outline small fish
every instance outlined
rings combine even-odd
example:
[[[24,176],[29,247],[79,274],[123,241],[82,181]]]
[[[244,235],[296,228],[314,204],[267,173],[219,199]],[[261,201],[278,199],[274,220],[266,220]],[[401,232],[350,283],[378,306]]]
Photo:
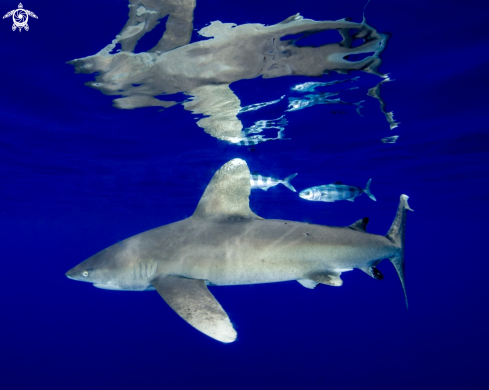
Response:
[[[282,184],[289,189],[294,192],[297,190],[289,182],[298,174],[296,173],[291,175],[282,180],[270,177],[265,177],[261,175],[255,173],[250,175],[250,179],[251,189],[261,189],[266,191],[270,188],[275,186],[279,184]]]
[[[385,143],[396,143],[396,142],[399,137],[398,135],[393,135],[395,136],[386,137],[381,139],[382,142]]]
[[[363,193],[366,193],[368,197],[374,201],[376,201],[375,196],[370,191],[371,178],[364,189],[353,186],[345,185],[339,181],[331,184],[307,188],[299,193],[300,197],[307,200],[314,201],[333,202],[341,200],[347,200],[353,202],[355,198]]]

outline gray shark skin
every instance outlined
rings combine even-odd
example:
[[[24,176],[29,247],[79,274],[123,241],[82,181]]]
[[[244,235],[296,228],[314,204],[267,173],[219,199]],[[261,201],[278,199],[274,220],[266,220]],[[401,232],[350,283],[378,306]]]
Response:
[[[134,291],[156,289],[165,301],[187,322],[208,336],[225,343],[233,342],[237,335],[225,311],[208,290],[207,285],[233,285],[267,283],[295,280],[299,281],[304,287],[313,288],[319,283],[334,286],[342,286],[341,273],[357,268],[376,279],[382,279],[382,274],[375,267],[384,259],[389,259],[395,266],[405,292],[404,277],[404,237],[406,210],[410,210],[406,195],[401,195],[400,202],[393,224],[386,236],[366,233],[367,217],[347,227],[333,227],[283,220],[266,220],[253,213],[249,207],[250,183],[250,173],[246,162],[240,159],[234,159],[222,166],[208,185],[193,215],[189,218],[141,233],[103,250],[69,270],[65,275],[71,279],[92,283],[98,288]]]

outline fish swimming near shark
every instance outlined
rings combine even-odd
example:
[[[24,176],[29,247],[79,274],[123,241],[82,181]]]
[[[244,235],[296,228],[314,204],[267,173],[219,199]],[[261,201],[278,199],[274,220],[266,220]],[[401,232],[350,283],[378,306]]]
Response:
[[[250,181],[251,189],[261,189],[266,191],[270,188],[275,186],[279,184],[282,184],[289,189],[294,192],[296,192],[296,189],[289,182],[298,175],[296,173],[289,176],[282,180],[271,177],[267,177],[257,174],[252,174],[250,177]]]
[[[299,196],[305,200],[314,201],[333,202],[341,200],[347,200],[353,202],[355,198],[364,193],[366,193],[368,197],[374,201],[377,200],[370,190],[371,179],[369,179],[365,188],[365,189],[349,185],[345,185],[339,181],[326,185],[310,187],[300,192]]]
[[[67,278],[91,283],[96,287],[115,290],[140,291],[155,289],[171,308],[194,328],[223,343],[235,342],[237,334],[227,314],[206,286],[222,286],[267,283],[296,280],[306,288],[313,288],[319,284],[342,286],[341,273],[358,268],[376,280],[384,278],[376,266],[384,259],[389,259],[396,269],[405,293],[404,272],[404,246],[406,210],[410,210],[406,195],[402,195],[393,223],[386,236],[366,233],[368,218],[363,218],[347,227],[333,227],[283,220],[266,220],[253,213],[249,206],[250,184],[250,172],[245,160],[233,159],[221,167],[212,178],[191,217],[135,235],[103,250],[77,265],[66,273]]]

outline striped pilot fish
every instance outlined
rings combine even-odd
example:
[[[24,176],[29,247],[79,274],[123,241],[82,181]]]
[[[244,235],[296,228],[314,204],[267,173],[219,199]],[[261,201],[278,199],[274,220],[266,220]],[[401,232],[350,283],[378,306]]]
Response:
[[[371,178],[364,189],[353,186],[345,185],[339,181],[331,184],[307,188],[299,193],[300,197],[307,200],[314,201],[333,202],[343,200],[354,201],[354,199],[363,193],[366,193],[368,197],[374,201],[376,201],[375,196],[370,191]]]
[[[270,188],[275,186],[279,184],[282,184],[289,189],[294,192],[297,190],[289,182],[298,174],[296,173],[289,176],[282,180],[270,177],[266,177],[258,174],[251,174],[250,179],[251,189],[261,189],[266,191]]]

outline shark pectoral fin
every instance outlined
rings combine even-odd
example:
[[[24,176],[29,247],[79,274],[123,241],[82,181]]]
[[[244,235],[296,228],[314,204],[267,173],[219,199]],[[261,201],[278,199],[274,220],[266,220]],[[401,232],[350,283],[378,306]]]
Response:
[[[250,178],[250,172],[246,162],[241,159],[233,159],[222,166],[215,174],[203,194],[192,217],[220,220],[233,219],[263,219],[251,211],[249,204],[249,196],[251,191]]]
[[[306,288],[310,289],[314,289],[319,283],[309,279],[298,279],[297,282],[298,282],[303,286]]]
[[[324,284],[332,286],[342,286],[343,282],[340,276],[341,274],[342,273],[337,274],[324,272],[325,273],[315,273],[309,276],[308,278],[313,281],[317,283]]]
[[[237,333],[233,327],[228,316],[224,310],[207,288],[204,280],[190,279],[169,275],[164,276],[158,276],[152,280],[152,284],[161,296],[175,312],[192,326],[206,335],[224,343],[229,343],[235,341]]]

